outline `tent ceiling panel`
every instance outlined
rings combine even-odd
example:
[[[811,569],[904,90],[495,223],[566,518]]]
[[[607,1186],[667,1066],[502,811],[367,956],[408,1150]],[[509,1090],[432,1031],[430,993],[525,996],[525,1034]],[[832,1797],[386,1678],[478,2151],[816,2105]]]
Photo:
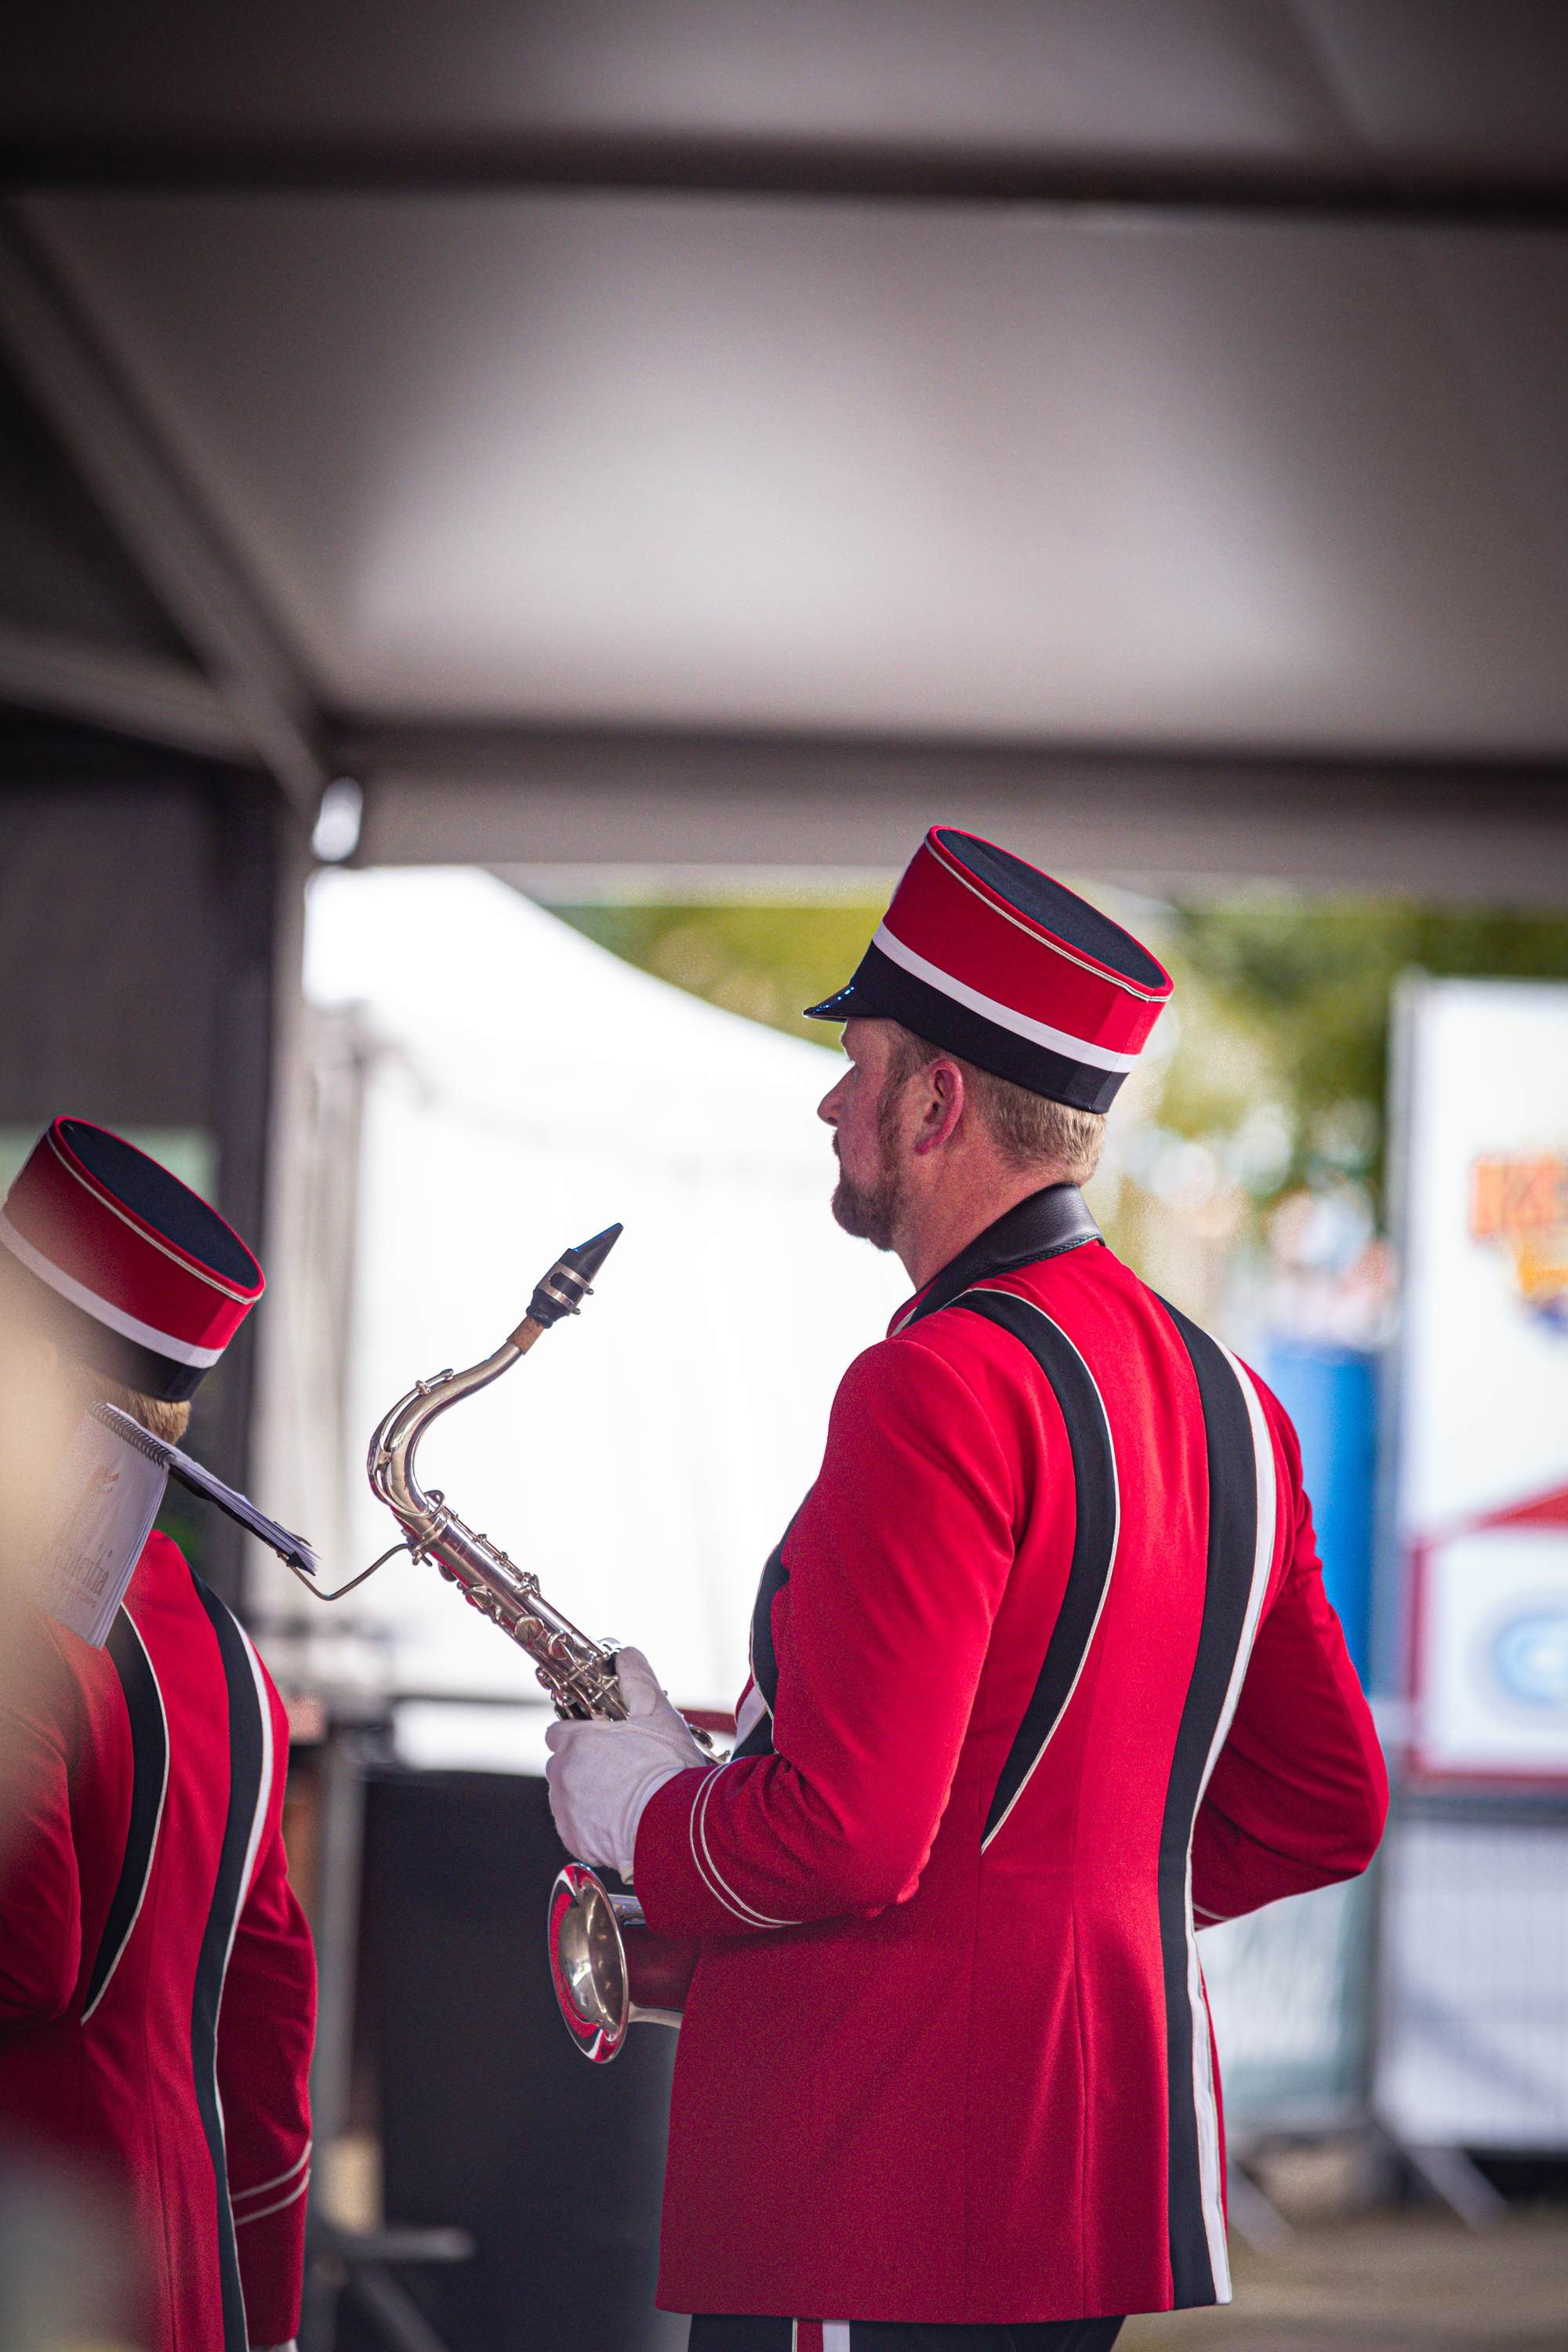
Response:
[[[96,0],[60,0],[10,30],[0,131],[14,164],[41,173],[252,175],[416,164],[479,173],[527,168],[530,140],[608,146],[618,141],[1047,156],[1348,174],[1373,167],[1528,181],[1568,169],[1568,32],[1561,7],[1526,0],[580,0],[571,9],[500,0],[382,0],[370,39],[359,0],[284,0],[262,11],[214,8],[208,0],[147,0],[133,11]]]
[[[424,0],[387,0],[371,41],[356,0],[300,0],[248,16],[186,0],[125,12],[89,0],[68,1],[20,27],[11,47],[0,124],[13,136],[127,131],[150,144],[160,133],[363,137],[434,130],[479,136],[517,130],[901,140],[1296,156],[1340,144],[1336,125],[1300,39],[1283,12],[1218,0],[980,1],[956,18],[942,0],[800,0],[787,10],[756,0],[598,0],[567,9],[480,0],[432,11]]]
[[[1568,314],[1568,238],[1493,236],[1479,271],[1459,239],[1302,224],[1118,219],[542,198],[45,198],[30,213],[99,331],[341,711],[387,716],[845,730],[1164,744],[1536,754],[1568,751],[1568,585],[1549,526],[1566,360],[1552,324]],[[1481,337],[1489,375],[1479,386],[1465,331]]]
[[[1561,180],[1568,166],[1568,10],[1552,0],[1290,0],[1278,13],[1298,24],[1334,99],[1337,114],[1358,152],[1411,170],[1459,174],[1503,170],[1511,177]]]

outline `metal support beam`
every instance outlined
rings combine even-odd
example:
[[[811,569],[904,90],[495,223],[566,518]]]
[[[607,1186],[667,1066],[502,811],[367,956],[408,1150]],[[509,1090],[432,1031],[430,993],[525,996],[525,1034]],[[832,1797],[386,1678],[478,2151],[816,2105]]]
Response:
[[[1402,2151],[1427,2188],[1472,2231],[1481,2231],[1495,2226],[1508,2212],[1507,2200],[1461,2147],[1444,2146],[1405,2145]]]
[[[693,734],[366,728],[349,735],[347,765],[365,787],[364,820],[355,862],[624,866],[665,869],[868,867],[897,872],[923,828],[937,818],[999,837],[1048,867],[1114,875],[1162,887],[1252,878],[1477,904],[1568,907],[1568,763],[1451,762],[1082,750],[1050,745]]]
[[[214,690],[243,741],[276,778],[302,816],[313,817],[327,775],[317,744],[319,717],[300,670],[206,517],[13,207],[0,213],[0,336],[13,364],[170,617],[206,666]]]
[[[54,191],[429,194],[455,191],[645,194],[716,200],[984,207],[1331,220],[1385,227],[1453,227],[1560,232],[1568,227],[1568,184],[1541,177],[1344,165],[1245,165],[1197,156],[1186,160],[1086,157],[1016,149],[801,138],[558,132],[521,129],[512,132],[387,136],[346,131],[317,136],[148,137],[131,132],[10,142],[0,152],[0,187]]]
[[[171,747],[225,758],[249,760],[252,746],[234,714],[206,678],[183,665],[160,656],[95,645],[59,634],[0,622],[0,700],[66,716]]]

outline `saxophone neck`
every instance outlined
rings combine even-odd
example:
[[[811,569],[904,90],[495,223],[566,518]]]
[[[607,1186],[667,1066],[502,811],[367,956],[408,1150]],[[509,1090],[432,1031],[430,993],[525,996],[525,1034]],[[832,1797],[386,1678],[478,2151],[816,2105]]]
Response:
[[[431,1421],[497,1379],[515,1363],[523,1351],[510,1339],[489,1357],[462,1371],[448,1370],[420,1382],[391,1409],[373,1434],[367,1458],[367,1471],[372,1487],[406,1526],[428,1516],[433,1507],[414,1475],[414,1455],[420,1438]]]
[[[593,1281],[624,1228],[617,1223],[574,1248],[566,1249],[536,1286],[523,1320],[490,1356],[462,1371],[449,1370],[419,1383],[393,1407],[372,1436],[367,1461],[370,1485],[405,1526],[418,1530],[433,1522],[435,1507],[417,1484],[413,1468],[414,1454],[425,1429],[442,1413],[492,1382],[526,1354],[544,1330],[558,1321],[580,1312],[583,1300],[592,1294]]]

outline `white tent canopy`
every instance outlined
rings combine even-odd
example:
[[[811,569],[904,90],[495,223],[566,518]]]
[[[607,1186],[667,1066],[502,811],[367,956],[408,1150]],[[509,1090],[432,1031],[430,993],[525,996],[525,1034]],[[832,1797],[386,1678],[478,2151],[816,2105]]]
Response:
[[[757,1572],[816,1472],[834,1386],[849,1359],[879,1335],[907,1286],[900,1265],[844,1237],[827,1213],[834,1165],[814,1108],[837,1074],[827,1055],[709,1006],[623,966],[487,874],[449,870],[322,874],[313,886],[308,919],[306,991],[318,1005],[357,1003],[362,1029],[377,1041],[365,1074],[347,1374],[345,1558],[322,1563],[333,1585],[394,1541],[396,1527],[370,1494],[360,1465],[370,1428],[416,1378],[485,1357],[518,1321],[535,1280],[561,1249],[620,1219],[626,1228],[581,1320],[558,1328],[510,1375],[429,1432],[419,1467],[473,1527],[489,1529],[583,1628],[644,1646],[679,1701],[731,1705],[745,1675],[746,1630]],[[530,1663],[428,1569],[396,1560],[330,1616],[303,1602],[315,1675],[400,1695],[538,1697]],[[538,1736],[491,1707],[488,1751],[534,1752]],[[279,1572],[257,1597],[277,1622],[296,1591]],[[309,1366],[296,1363],[293,1395],[313,1394]],[[415,1747],[436,1722],[408,1716]],[[456,1761],[447,1719],[439,1758]]]

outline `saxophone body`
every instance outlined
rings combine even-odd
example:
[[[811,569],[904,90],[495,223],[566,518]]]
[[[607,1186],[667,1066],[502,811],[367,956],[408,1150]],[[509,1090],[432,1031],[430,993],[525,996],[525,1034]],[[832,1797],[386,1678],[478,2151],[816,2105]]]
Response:
[[[428,1561],[532,1659],[538,1678],[562,1719],[626,1718],[614,1650],[592,1639],[544,1598],[537,1577],[460,1518],[439,1488],[424,1489],[414,1466],[418,1442],[432,1422],[508,1371],[554,1322],[576,1314],[622,1229],[618,1223],[562,1255],[536,1286],[522,1322],[489,1357],[463,1371],[448,1370],[418,1383],[389,1410],[371,1438],[366,1465],[370,1486],[397,1519],[413,1559]],[[647,2021],[679,2026],[681,2006],[697,1962],[697,1946],[657,1936],[647,1927],[634,1895],[611,1895],[587,1865],[573,1863],[560,1873],[552,1890],[547,1926],[551,1973],[564,2022],[575,2045],[597,2063],[616,2056],[630,2023]]]
[[[462,1372],[449,1370],[417,1384],[388,1412],[372,1436],[366,1465],[370,1486],[402,1525],[409,1550],[416,1560],[430,1559],[464,1596],[531,1657],[540,1681],[563,1717],[625,1717],[613,1652],[585,1634],[542,1596],[537,1577],[520,1567],[485,1535],[468,1528],[437,1488],[426,1492],[418,1482],[414,1463],[419,1440],[430,1423],[509,1370],[554,1321],[577,1313],[621,1228],[617,1225],[563,1256],[536,1286],[527,1317],[491,1356]]]

